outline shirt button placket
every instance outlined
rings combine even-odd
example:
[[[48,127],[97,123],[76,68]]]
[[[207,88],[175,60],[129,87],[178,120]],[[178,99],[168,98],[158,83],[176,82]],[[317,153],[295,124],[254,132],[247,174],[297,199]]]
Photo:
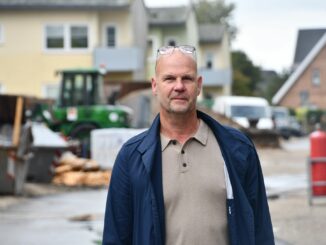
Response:
[[[183,149],[181,149],[181,160],[182,158],[181,165],[181,170],[182,172],[186,172],[188,169],[188,163],[187,165],[185,150]]]

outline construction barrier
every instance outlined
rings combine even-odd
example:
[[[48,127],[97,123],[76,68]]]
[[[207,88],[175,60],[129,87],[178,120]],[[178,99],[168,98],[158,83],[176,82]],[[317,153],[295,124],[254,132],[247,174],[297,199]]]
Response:
[[[111,128],[107,129],[96,129],[91,132],[91,155],[92,159],[96,161],[102,168],[107,169],[111,169],[113,166],[117,155],[121,147],[127,140],[136,135],[146,130],[147,129],[138,129],[116,128]]]
[[[320,131],[322,130],[318,130],[310,134],[310,156],[308,159],[308,175],[309,184],[308,182],[309,200],[309,204],[312,205],[313,199],[320,197],[326,197],[326,132]]]

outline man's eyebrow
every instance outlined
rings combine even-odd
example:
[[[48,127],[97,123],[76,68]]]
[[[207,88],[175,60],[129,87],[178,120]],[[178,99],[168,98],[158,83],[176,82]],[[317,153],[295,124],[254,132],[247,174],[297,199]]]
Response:
[[[162,76],[163,80],[165,78],[173,78],[176,76],[172,74],[165,74],[163,75]]]
[[[195,75],[190,74],[186,74],[181,77],[184,79],[194,79],[195,77]]]

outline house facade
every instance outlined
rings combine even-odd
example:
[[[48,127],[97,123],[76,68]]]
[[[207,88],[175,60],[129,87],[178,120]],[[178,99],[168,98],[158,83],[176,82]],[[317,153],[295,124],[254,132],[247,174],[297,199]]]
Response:
[[[54,97],[58,89],[58,82],[60,78],[56,75],[57,71],[64,69],[86,67],[104,67],[107,71],[111,80],[145,80],[145,56],[147,29],[146,9],[142,0],[100,0],[90,1],[78,0],[74,1],[38,0],[26,0],[22,1],[0,0],[0,92],[12,94],[22,94],[44,97]]]
[[[219,94],[230,95],[232,84],[232,73],[229,41],[227,32],[222,26],[215,24],[200,24],[197,22],[194,10],[192,6],[183,6],[179,7],[159,8],[151,8],[148,10],[149,16],[149,32],[148,41],[147,64],[147,78],[154,76],[154,71],[156,55],[156,51],[160,46],[168,45],[172,46],[186,44],[197,47],[196,53],[199,73],[203,78],[203,95],[213,97]]]
[[[107,72],[105,79],[107,84],[115,84],[125,82],[149,82],[154,73],[155,62],[157,49],[161,46],[187,44],[196,46],[199,72],[204,78],[203,87],[203,95],[230,94],[232,80],[231,73],[230,48],[227,32],[223,27],[216,25],[199,25],[192,5],[169,8],[146,8],[143,0],[77,0],[71,1],[49,0],[0,0],[0,93],[19,94],[50,98],[55,98],[58,91],[60,78],[57,74],[59,70],[78,68],[105,68]]]
[[[199,58],[198,56],[199,72],[202,77],[203,75],[203,89],[204,95],[210,96],[219,95],[231,95],[232,81],[232,73],[230,51],[229,41],[228,34],[224,27],[220,25],[216,24],[200,24],[199,27]]]
[[[277,92],[272,99],[273,104],[293,108],[305,107],[309,108],[326,109],[326,61],[326,31],[315,44],[311,48],[306,51],[306,55],[301,55],[303,61],[295,63],[296,68],[289,78]],[[304,45],[303,47],[305,48],[310,45],[302,43],[298,39],[295,58],[301,56],[296,52],[303,52],[298,45]]]

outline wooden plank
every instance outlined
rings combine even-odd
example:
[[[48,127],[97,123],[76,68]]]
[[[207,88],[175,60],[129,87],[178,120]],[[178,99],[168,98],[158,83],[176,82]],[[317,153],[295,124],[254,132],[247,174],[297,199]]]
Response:
[[[19,142],[21,128],[23,112],[23,99],[22,97],[18,97],[16,101],[15,117],[14,122],[13,135],[12,142],[13,146],[17,146]]]

